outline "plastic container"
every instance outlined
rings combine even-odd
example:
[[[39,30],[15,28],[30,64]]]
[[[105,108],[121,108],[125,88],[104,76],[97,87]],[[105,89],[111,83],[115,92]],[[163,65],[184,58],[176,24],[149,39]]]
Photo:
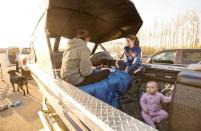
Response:
[[[12,102],[11,107],[17,107],[21,105],[22,103],[23,105],[23,102],[19,100]]]

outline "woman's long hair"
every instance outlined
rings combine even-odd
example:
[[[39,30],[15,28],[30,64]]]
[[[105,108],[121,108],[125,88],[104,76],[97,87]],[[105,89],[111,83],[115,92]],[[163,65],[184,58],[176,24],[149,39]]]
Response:
[[[139,38],[138,40],[137,36],[133,35],[129,35],[125,38],[128,38],[132,41],[134,41],[134,45],[135,47],[139,47],[140,43],[139,45]]]

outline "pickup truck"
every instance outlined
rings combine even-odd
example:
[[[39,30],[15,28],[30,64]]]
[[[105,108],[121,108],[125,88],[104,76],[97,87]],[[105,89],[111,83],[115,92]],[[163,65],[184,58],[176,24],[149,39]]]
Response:
[[[197,49],[171,49],[163,50],[143,60],[143,63],[149,63],[166,64],[178,64],[187,65],[195,63],[198,63],[201,59],[201,48]]]
[[[201,127],[201,121],[200,117],[201,111],[201,72],[198,71],[186,70],[186,67],[181,66],[156,64],[157,63],[144,64],[145,70],[140,70],[130,76],[133,78],[131,87],[130,87],[122,100],[122,106],[120,109],[116,109],[81,90],[77,87],[61,79],[59,75],[63,53],[59,48],[61,44],[61,39],[72,39],[77,28],[83,28],[88,30],[92,33],[91,40],[94,45],[91,52],[92,57],[99,52],[100,47],[108,57],[103,56],[108,59],[104,64],[103,67],[111,68],[115,61],[101,43],[119,38],[123,38],[129,34],[136,34],[142,25],[142,21],[133,3],[129,0],[86,0],[83,4],[78,0],[46,0],[38,7],[41,7],[41,15],[39,18],[31,40],[31,49],[30,56],[31,58],[29,66],[32,76],[37,83],[44,97],[43,106],[39,114],[41,120],[45,128],[50,130],[54,130],[54,127],[72,130],[127,130],[152,131],[157,130],[144,123],[140,117],[140,110],[136,110],[132,107],[139,107],[139,103],[140,93],[147,81],[152,80],[159,82],[161,86],[166,87],[166,85],[174,86],[172,101],[167,108],[169,114],[169,118],[166,122],[166,127],[162,130],[175,131],[200,131]],[[59,126],[53,117],[60,118],[64,126]]]

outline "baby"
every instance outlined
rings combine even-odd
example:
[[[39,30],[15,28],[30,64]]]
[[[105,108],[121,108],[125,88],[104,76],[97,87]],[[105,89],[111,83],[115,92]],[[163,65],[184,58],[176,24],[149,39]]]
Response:
[[[154,81],[149,81],[147,84],[146,89],[146,93],[143,94],[140,100],[140,104],[142,109],[142,116],[145,122],[154,128],[156,128],[155,124],[153,123],[155,122],[159,123],[160,122],[168,117],[168,113],[162,109],[161,108],[161,102],[164,103],[169,103],[171,100],[171,96],[169,97],[165,96],[159,92],[158,91],[158,84]]]

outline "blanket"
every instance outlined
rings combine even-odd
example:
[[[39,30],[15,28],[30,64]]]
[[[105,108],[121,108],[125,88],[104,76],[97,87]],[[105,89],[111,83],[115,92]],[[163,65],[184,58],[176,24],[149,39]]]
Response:
[[[116,70],[116,71],[110,73],[110,75],[105,79],[101,81],[91,84],[83,86],[80,87],[80,89],[101,100],[116,108],[119,108],[120,102],[120,96],[124,94],[126,91],[128,87],[131,82],[131,78],[129,74],[123,71]]]

